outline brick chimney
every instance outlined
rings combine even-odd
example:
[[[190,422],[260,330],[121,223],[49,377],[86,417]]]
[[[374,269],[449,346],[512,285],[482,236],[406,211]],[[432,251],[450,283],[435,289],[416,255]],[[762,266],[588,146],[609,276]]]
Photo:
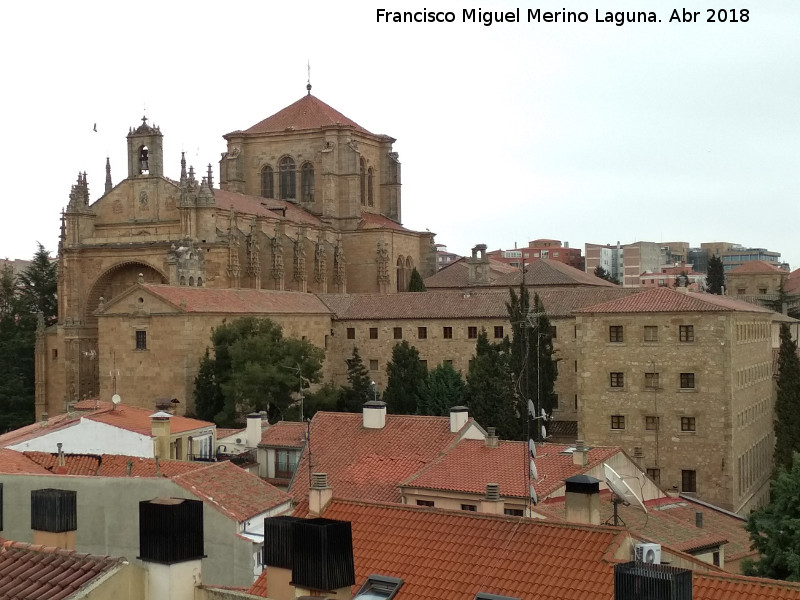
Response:
[[[489,283],[489,260],[486,252],[487,248],[486,244],[479,244],[472,248],[472,252],[471,256],[468,260],[468,281],[469,285],[485,285]]]
[[[154,457],[164,460],[170,458],[170,441],[171,433],[170,420],[171,416],[169,413],[161,411],[150,415],[151,423],[151,433],[154,445]]]
[[[487,427],[487,436],[485,440],[485,447],[496,448],[499,446],[499,438],[496,434],[496,427]]]
[[[364,403],[362,410],[363,418],[363,427],[369,429],[382,429],[385,427],[386,419],[386,403],[379,400],[372,400]]]
[[[573,464],[574,465],[582,468],[588,466],[588,455],[589,449],[584,446],[583,440],[576,440],[575,445],[575,449],[572,454]]]
[[[467,423],[469,418],[468,409],[466,406],[453,406],[450,410],[450,433],[458,433]]]
[[[75,550],[76,546],[77,514],[77,492],[63,489],[40,489],[31,491],[31,528],[33,532],[33,544]]]
[[[486,495],[481,499],[480,506],[480,512],[484,513],[500,515],[504,515],[504,502],[500,494],[500,487],[498,483],[488,483],[486,486]]]
[[[312,473],[312,482],[309,491],[309,512],[319,516],[332,498],[332,489],[328,484],[327,473]]]
[[[576,475],[565,480],[565,493],[566,521],[575,523],[599,525],[600,520],[599,488],[600,480],[587,475]]]

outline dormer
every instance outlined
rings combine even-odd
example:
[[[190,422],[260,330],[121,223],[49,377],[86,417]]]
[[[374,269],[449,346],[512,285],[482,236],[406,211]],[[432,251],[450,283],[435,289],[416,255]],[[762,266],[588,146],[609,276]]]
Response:
[[[146,117],[142,117],[142,123],[139,127],[130,129],[127,136],[128,144],[128,177],[133,178],[139,176],[163,176],[163,136],[158,127],[148,125]]]

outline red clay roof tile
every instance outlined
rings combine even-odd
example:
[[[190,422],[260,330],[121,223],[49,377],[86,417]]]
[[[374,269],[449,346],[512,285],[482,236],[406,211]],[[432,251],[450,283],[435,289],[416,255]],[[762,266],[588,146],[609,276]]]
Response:
[[[281,132],[334,127],[350,127],[359,132],[372,135],[365,129],[333,108],[309,93],[290,105],[269,117],[245,130],[243,133],[248,134],[277,133]]]
[[[322,224],[319,218],[297,205],[284,200],[254,196],[217,189],[213,191],[217,208],[224,211],[229,211],[232,207],[235,213],[267,217],[277,220],[285,220],[290,222],[318,226]]]
[[[151,435],[152,431],[151,416],[155,411],[127,405],[118,405],[115,409],[97,412],[84,415],[84,418],[97,422],[103,423],[145,435]],[[214,423],[181,416],[172,415],[170,419],[170,430],[173,434],[211,427],[215,427]]]
[[[604,313],[680,312],[747,312],[772,313],[769,309],[745,302],[735,300],[729,297],[706,293],[682,292],[664,287],[648,289],[627,297],[614,300],[577,310],[577,313],[597,314]]]
[[[727,272],[727,274],[761,274],[766,273],[770,274],[777,273],[786,274],[786,272],[777,266],[760,260],[756,260],[741,264]]]
[[[266,446],[275,447],[301,448],[305,443],[307,432],[307,424],[303,422],[280,421],[270,426],[262,432],[261,444]]]
[[[49,471],[28,457],[14,450],[3,448],[0,451],[0,473],[7,474],[47,474]]]

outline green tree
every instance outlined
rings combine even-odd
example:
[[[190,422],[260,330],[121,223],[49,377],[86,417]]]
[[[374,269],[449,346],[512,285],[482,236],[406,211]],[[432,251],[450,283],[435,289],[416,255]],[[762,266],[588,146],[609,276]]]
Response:
[[[360,355],[357,347],[354,347],[350,358],[345,359],[347,366],[347,377],[349,385],[343,388],[337,404],[337,410],[344,412],[361,412],[364,403],[372,399],[374,395],[372,381]]]
[[[774,412],[775,444],[774,464],[777,471],[782,468],[790,468],[792,454],[800,451],[800,361],[797,354],[797,344],[792,339],[788,323],[782,323],[780,330],[780,344],[778,362],[777,392]]]
[[[225,399],[216,377],[216,363],[210,356],[209,350],[207,348],[201,361],[195,381],[194,397],[195,403],[194,414],[197,418],[210,421],[215,421],[223,410],[225,406]]]
[[[331,383],[325,383],[314,391],[306,394],[304,400],[304,408],[303,410],[305,419],[311,419],[317,411],[326,411],[331,412],[339,410],[339,406],[343,392],[342,388]]]
[[[686,271],[684,269],[675,279],[673,287],[675,288],[684,287],[688,287],[689,283],[689,277]]]
[[[759,557],[757,561],[743,561],[743,572],[747,575],[800,582],[800,504],[797,500],[800,496],[800,456],[796,452],[786,468],[782,468],[771,485],[771,498],[769,504],[749,515],[746,527],[750,535],[752,548],[758,551]]]
[[[725,279],[724,266],[721,259],[715,255],[712,255],[708,262],[706,284],[706,290],[708,293],[720,295],[723,293],[723,289],[725,285]]]
[[[594,270],[593,274],[597,277],[615,284],[619,284],[619,282],[606,270],[601,265],[597,265]]]
[[[41,313],[45,321],[45,327],[55,323],[57,319],[57,263],[51,260],[49,253],[41,243],[37,243],[38,248],[29,266],[19,275],[18,279],[22,300],[28,312],[32,314]]]
[[[449,415],[450,407],[465,404],[465,383],[460,373],[455,370],[451,363],[442,363],[430,372],[427,379],[424,398],[419,410],[420,414],[439,416]]]
[[[195,388],[195,401],[210,410],[218,406],[215,384],[220,389],[224,400],[223,408],[214,417],[218,425],[231,425],[240,421],[247,413],[266,409],[272,420],[288,418],[287,411],[294,401],[302,383],[308,384],[320,381],[324,351],[305,340],[284,337],[281,327],[269,319],[245,317],[223,325],[215,329],[212,334],[213,356],[213,379],[206,374],[201,382],[205,385]],[[209,380],[215,385],[206,385]]]
[[[388,379],[387,384],[383,397],[387,405],[387,412],[394,414],[416,414],[424,401],[426,380],[428,372],[425,366],[421,363],[417,349],[409,344],[408,341],[402,341],[394,346],[391,359],[386,368]]]
[[[800,295],[788,293],[785,288],[785,280],[781,280],[778,292],[778,297],[773,300],[761,300],[762,304],[774,311],[780,313],[784,313],[793,318],[800,318]]]
[[[517,439],[520,434],[520,421],[516,412],[516,402],[512,392],[513,386],[510,365],[509,345],[507,339],[497,344],[490,344],[486,331],[482,329],[477,340],[475,354],[470,362],[466,382],[466,398],[470,414],[480,424],[485,427],[495,427],[499,436],[504,439]]]
[[[415,267],[413,269],[410,278],[408,290],[410,292],[422,292],[426,291],[426,287],[421,276]]]

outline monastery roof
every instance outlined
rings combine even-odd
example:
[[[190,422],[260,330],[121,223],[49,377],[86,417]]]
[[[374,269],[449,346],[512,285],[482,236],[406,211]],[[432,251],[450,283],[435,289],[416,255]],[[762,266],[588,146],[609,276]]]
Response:
[[[800,267],[790,273],[784,283],[784,289],[786,293],[795,294],[800,293]]]
[[[761,274],[765,273],[769,274],[773,274],[777,273],[786,275],[786,271],[782,270],[778,266],[759,260],[754,260],[741,264],[727,272],[727,275],[752,274]]]
[[[450,450],[404,482],[404,487],[454,491],[484,495],[488,483],[499,483],[501,496],[527,498],[528,442],[500,441],[498,447],[490,448],[481,440],[463,440]],[[543,499],[562,487],[566,478],[589,471],[619,452],[618,447],[594,447],[589,450],[588,463],[585,467],[574,466],[572,453],[564,453],[571,446],[556,444],[539,444],[537,448],[536,464],[539,477],[534,483],[538,497]]]
[[[308,130],[313,129],[337,127],[349,127],[361,133],[374,135],[341,113],[309,93],[285,108],[240,133],[249,134],[278,133],[286,131]]]
[[[319,226],[323,223],[314,215],[294,203],[283,200],[247,195],[218,189],[214,189],[215,202],[218,209],[226,211],[232,209],[237,213],[258,216],[263,216],[278,220],[285,220],[294,223]]]
[[[387,229],[410,232],[410,230],[404,227],[399,223],[385,216],[378,214],[366,212],[361,212],[361,219],[358,225],[358,229]]]
[[[634,313],[657,312],[746,312],[771,313],[771,310],[746,302],[735,300],[730,297],[706,293],[682,292],[665,287],[648,289],[627,297],[614,300],[577,310],[577,313],[597,314],[602,313]]]
[[[173,286],[157,284],[140,284],[143,288],[186,313],[249,314],[327,314],[331,311],[315,294],[285,291],[246,289],[218,289],[201,287]]]
[[[152,430],[151,416],[154,411],[137,407],[122,404],[111,410],[99,411],[86,415],[82,418],[102,423],[144,435],[151,436]],[[215,427],[215,423],[174,415],[169,418],[171,434],[181,433],[209,427]]]
[[[280,421],[263,430],[260,444],[267,446],[274,447],[301,448],[305,443],[307,432],[307,424],[303,422]]]
[[[396,415],[388,414],[383,429],[368,429],[363,427],[362,413],[336,413],[320,411],[311,419],[310,440],[313,451],[313,472],[325,472],[336,498],[355,498],[393,502],[400,502],[399,484],[437,457],[451,444],[459,439],[460,433],[450,433],[450,417]],[[308,452],[303,452],[290,491],[298,500],[307,494],[309,465]]]
[[[124,564],[123,559],[90,555],[67,550],[0,539],[0,598],[11,600],[34,598],[38,600],[65,600],[83,595],[83,591],[101,576]]]

